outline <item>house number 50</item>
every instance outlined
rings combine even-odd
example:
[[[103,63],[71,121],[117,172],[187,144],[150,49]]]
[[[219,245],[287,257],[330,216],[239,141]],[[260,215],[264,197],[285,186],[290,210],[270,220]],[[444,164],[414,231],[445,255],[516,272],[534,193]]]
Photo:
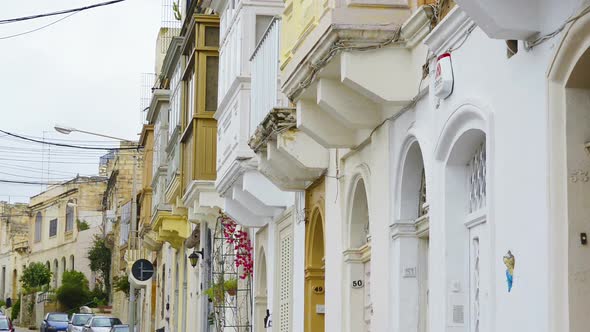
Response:
[[[353,280],[352,283],[352,288],[362,288],[364,285],[363,281],[361,280]]]

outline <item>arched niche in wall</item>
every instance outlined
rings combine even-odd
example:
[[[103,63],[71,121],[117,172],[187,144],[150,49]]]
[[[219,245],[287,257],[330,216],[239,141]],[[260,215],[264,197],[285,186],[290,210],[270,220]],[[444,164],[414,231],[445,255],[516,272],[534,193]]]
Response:
[[[429,284],[428,279],[429,249],[429,207],[427,199],[426,176],[422,151],[418,140],[413,136],[409,136],[403,145],[400,160],[399,174],[396,178],[397,192],[393,207],[397,208],[395,215],[395,221],[391,228],[392,241],[390,246],[391,270],[392,284],[390,291],[390,301],[392,309],[392,319],[393,328],[400,330],[410,328],[420,332],[428,331],[428,294]]]

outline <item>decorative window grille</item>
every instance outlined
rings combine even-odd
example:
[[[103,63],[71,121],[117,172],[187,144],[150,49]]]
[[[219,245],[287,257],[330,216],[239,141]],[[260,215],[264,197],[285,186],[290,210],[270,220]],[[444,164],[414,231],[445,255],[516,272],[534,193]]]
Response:
[[[35,242],[40,242],[42,237],[42,216],[41,212],[38,212],[36,216],[35,223]]]
[[[479,238],[473,238],[473,268],[472,275],[473,273],[472,292],[472,318],[473,325],[472,332],[479,332],[480,330],[479,325],[480,327],[480,263],[479,242]]]
[[[484,141],[475,152],[468,165],[469,173],[469,213],[474,212],[486,206],[486,146]]]
[[[372,303],[370,289],[371,286],[370,279],[371,274],[370,267],[371,262],[369,261],[364,264],[364,311],[365,331],[371,331],[371,321],[373,313]]]
[[[420,217],[425,215],[428,214],[428,210],[426,192],[426,186],[425,171],[423,167],[421,176],[420,189],[418,205],[418,216]]]
[[[74,208],[70,206],[66,206],[66,225],[65,231],[68,232],[72,231],[73,230],[74,220]]]
[[[281,232],[280,241],[280,265],[279,314],[279,332],[287,332],[291,331],[291,313],[292,277],[293,273],[292,269],[293,263],[293,257],[292,253],[293,241],[292,234],[289,227]]]

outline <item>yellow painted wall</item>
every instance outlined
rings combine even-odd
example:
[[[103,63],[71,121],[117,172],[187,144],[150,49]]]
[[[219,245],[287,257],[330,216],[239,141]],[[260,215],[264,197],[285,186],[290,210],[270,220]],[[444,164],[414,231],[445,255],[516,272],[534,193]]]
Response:
[[[309,33],[316,26],[323,15],[329,8],[330,0],[287,0],[285,3],[285,8],[282,19],[281,44],[281,66],[283,67],[289,62],[297,48]]]

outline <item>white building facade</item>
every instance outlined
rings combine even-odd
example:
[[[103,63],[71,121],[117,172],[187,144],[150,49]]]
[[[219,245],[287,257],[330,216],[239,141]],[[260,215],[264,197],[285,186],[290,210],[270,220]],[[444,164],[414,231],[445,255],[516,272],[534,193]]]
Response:
[[[217,170],[216,189],[224,200],[224,212],[248,232],[251,241],[254,266],[249,293],[253,304],[241,309],[249,312],[252,331],[303,331],[303,296],[303,274],[305,233],[303,219],[305,203],[304,186],[292,186],[289,181],[277,182],[274,177],[277,173],[267,162],[266,136],[260,138],[261,126],[276,111],[288,109],[288,100],[280,93],[279,64],[280,17],[284,5],[283,1],[220,1],[211,4],[221,17],[220,46],[219,104],[215,117],[218,121]]]
[[[461,1],[449,11],[413,4],[392,14],[381,24],[375,15],[372,24],[352,20],[353,14],[338,16],[330,6],[309,34],[298,44],[290,59],[282,63],[282,90],[296,106],[296,129],[276,133],[276,144],[259,153],[258,169],[278,187],[296,186],[298,177],[283,174],[305,174],[278,161],[288,156],[302,160],[312,155],[312,144],[302,155],[281,146],[305,141],[301,133],[329,152],[325,182],[325,263],[325,331],[583,331],[588,325],[582,308],[586,307],[586,224],[583,220],[588,157],[587,106],[587,79],[583,75],[588,47],[586,2],[575,1],[559,4],[548,2],[528,2],[489,4],[477,1]],[[317,313],[317,309],[304,314],[304,321]],[[307,166],[308,175],[317,168]],[[337,22],[345,16],[349,22]]]

